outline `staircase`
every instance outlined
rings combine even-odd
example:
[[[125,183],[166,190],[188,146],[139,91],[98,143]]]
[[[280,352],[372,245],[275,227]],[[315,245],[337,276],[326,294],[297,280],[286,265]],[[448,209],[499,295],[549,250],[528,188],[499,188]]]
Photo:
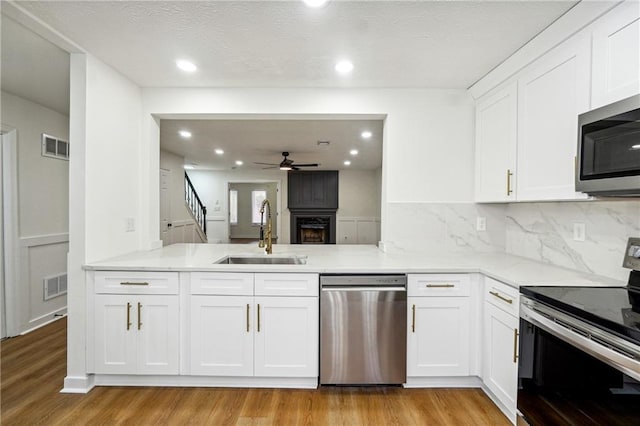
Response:
[[[184,182],[185,186],[185,203],[189,212],[196,223],[196,229],[203,242],[207,242],[206,227],[206,215],[207,211],[206,206],[204,206],[186,172],[185,173],[185,178]]]

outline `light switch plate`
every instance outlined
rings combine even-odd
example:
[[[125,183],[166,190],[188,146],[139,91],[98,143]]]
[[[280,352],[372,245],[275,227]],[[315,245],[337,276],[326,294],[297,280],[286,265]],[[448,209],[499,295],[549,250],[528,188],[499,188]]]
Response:
[[[486,231],[486,218],[484,217],[477,217],[476,220],[476,230],[479,231]]]
[[[575,241],[584,242],[586,238],[586,227],[585,223],[579,222],[574,222],[573,225],[573,240]]]

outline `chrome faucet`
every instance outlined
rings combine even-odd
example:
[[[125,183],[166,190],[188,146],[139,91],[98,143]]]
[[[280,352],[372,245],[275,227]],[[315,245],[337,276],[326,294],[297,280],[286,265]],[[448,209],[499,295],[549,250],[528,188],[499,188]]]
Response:
[[[260,231],[259,242],[258,246],[261,248],[265,248],[266,254],[272,254],[272,227],[271,208],[268,199],[264,199],[261,205],[260,212],[261,216],[260,227]],[[265,246],[265,235],[263,225],[265,206],[268,207],[267,223],[266,238],[266,249]]]

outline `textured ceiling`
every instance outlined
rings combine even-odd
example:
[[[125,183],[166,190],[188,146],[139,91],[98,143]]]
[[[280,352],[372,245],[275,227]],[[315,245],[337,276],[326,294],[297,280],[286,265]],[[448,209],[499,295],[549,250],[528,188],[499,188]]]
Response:
[[[282,160],[282,151],[288,151],[294,163],[320,163],[320,167],[308,169],[329,170],[351,169],[364,170],[380,169],[382,162],[382,120],[341,120],[337,119],[321,120],[278,120],[161,120],[161,145],[163,149],[185,157],[185,164],[194,164],[197,169],[229,170],[260,169],[266,166],[252,164],[255,162],[278,163]],[[181,130],[189,130],[192,134],[191,139],[182,139],[177,132]],[[372,137],[366,141],[359,136],[363,130],[372,131]],[[331,141],[329,146],[316,144],[318,140]],[[219,148],[226,152],[221,156],[215,154],[213,150]],[[352,148],[359,151],[356,156],[349,155]],[[236,159],[245,162],[242,166],[235,166]],[[347,167],[342,164],[347,159],[353,163]]]
[[[311,9],[297,1],[54,1],[16,2],[21,6],[143,87],[227,86],[262,87],[411,87],[467,88],[510,55],[575,4],[571,1],[333,1],[322,9]],[[338,58],[350,58],[355,65],[354,73],[346,78],[336,76],[333,67]],[[194,75],[184,75],[176,69],[174,62],[178,57],[192,60],[200,68]]]

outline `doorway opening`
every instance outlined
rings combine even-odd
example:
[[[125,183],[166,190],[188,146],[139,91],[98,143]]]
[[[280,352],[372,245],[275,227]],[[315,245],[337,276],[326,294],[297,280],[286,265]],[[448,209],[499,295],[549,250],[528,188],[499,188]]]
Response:
[[[268,217],[270,213],[272,228],[272,243],[276,244],[278,240],[278,233],[281,225],[279,211],[280,211],[279,182],[275,181],[255,181],[251,182],[228,182],[229,227],[228,232],[230,244],[243,244],[254,243],[259,241],[261,221],[266,231]],[[266,207],[263,215],[259,212],[264,199],[269,201],[271,212]]]

